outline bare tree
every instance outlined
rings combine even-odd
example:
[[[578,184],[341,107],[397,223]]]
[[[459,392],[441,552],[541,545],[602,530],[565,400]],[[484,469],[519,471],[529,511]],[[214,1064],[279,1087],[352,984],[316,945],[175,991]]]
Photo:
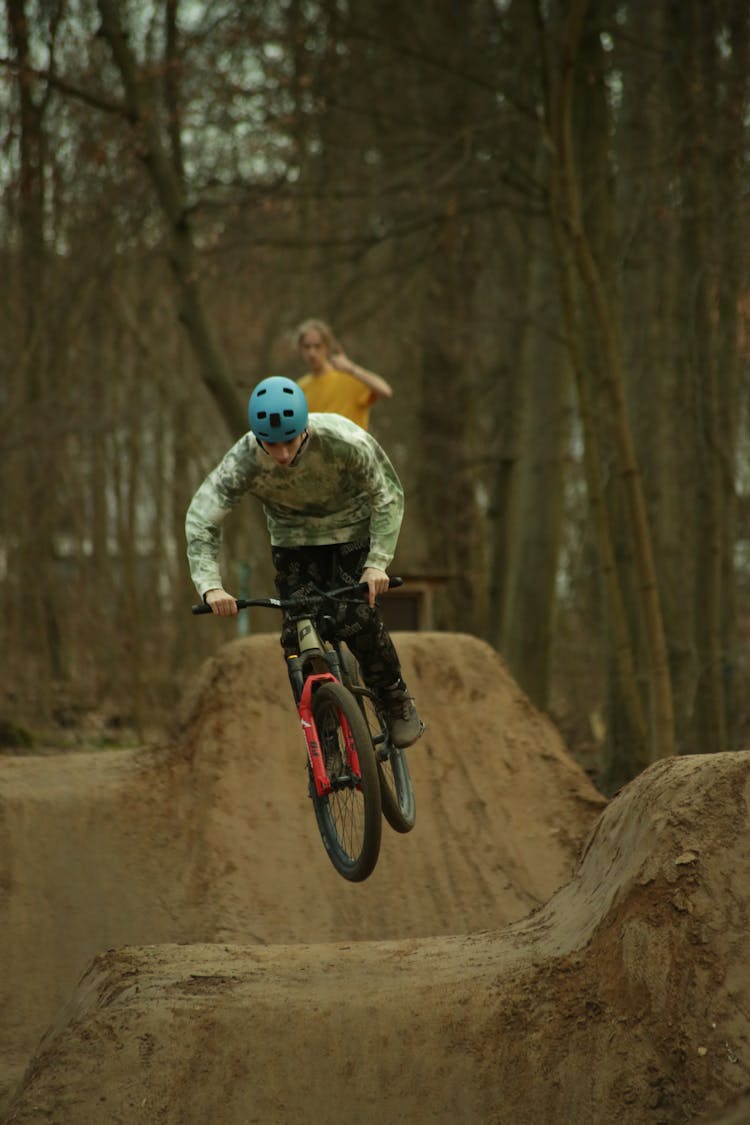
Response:
[[[102,29],[121,77],[124,93],[123,111],[138,134],[139,151],[158,198],[171,244],[169,259],[180,293],[180,316],[200,362],[200,373],[231,434],[239,437],[246,429],[245,411],[235,390],[234,377],[208,315],[199,282],[199,269],[184,182],[179,121],[180,109],[177,89],[176,18],[178,0],[169,0],[165,7],[167,53],[164,63],[168,143],[160,133],[158,123],[162,116],[153,90],[140,71],[121,19],[121,6],[112,0],[97,0]]]
[[[30,63],[29,16],[24,0],[8,0],[6,7],[10,42],[15,65],[19,128],[18,216],[20,241],[17,265],[23,295],[19,361],[15,374],[22,428],[29,434],[19,450],[20,470],[15,476],[17,483],[15,506],[17,554],[10,564],[13,569],[26,576],[27,593],[22,606],[14,602],[8,607],[19,629],[21,612],[36,653],[35,671],[40,681],[40,699],[48,699],[50,679],[60,679],[65,673],[59,619],[50,583],[50,571],[55,510],[48,483],[54,478],[58,444],[53,431],[42,443],[33,439],[30,423],[37,415],[48,413],[54,400],[52,361],[45,330],[43,313],[47,288],[47,250],[44,238],[47,165],[47,142],[45,116],[50,90],[35,79]],[[58,14],[53,11],[47,30],[49,48],[53,56]]]
[[[551,142],[555,156],[554,177],[559,186],[553,197],[556,218],[590,302],[592,319],[597,331],[601,380],[608,393],[618,453],[618,469],[627,503],[640,587],[640,595],[651,669],[650,685],[654,719],[652,749],[653,757],[663,757],[674,753],[673,710],[669,669],[650,533],[637,459],[628,417],[623,366],[616,328],[598,264],[594,257],[583,221],[578,174],[572,131],[572,103],[576,62],[588,5],[586,0],[572,0],[566,11],[560,42],[559,67],[549,70],[555,81],[548,105],[556,107],[550,117]],[[571,278],[567,270],[562,278]]]

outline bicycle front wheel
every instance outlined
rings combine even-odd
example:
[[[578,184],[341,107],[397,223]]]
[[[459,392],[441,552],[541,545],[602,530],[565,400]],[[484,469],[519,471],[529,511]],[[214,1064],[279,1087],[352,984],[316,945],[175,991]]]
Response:
[[[381,843],[382,821],[381,796],[377,765],[369,729],[353,696],[339,683],[328,682],[320,685],[313,696],[313,715],[328,776],[332,787],[330,792],[322,797],[318,796],[311,778],[311,794],[318,827],[329,857],[337,871],[349,881],[356,882],[366,879],[372,872],[377,862]],[[356,768],[352,763],[347,747],[346,728],[350,733],[358,761]]]

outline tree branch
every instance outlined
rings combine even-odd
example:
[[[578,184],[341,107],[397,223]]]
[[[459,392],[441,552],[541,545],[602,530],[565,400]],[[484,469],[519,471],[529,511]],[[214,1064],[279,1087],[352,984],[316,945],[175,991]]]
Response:
[[[52,70],[38,69],[27,65],[22,67],[14,60],[0,55],[0,67],[15,75],[27,75],[36,79],[46,81],[50,86],[64,94],[101,111],[122,116],[129,116],[127,108],[123,102],[114,101],[108,98],[104,94],[76,85]]]

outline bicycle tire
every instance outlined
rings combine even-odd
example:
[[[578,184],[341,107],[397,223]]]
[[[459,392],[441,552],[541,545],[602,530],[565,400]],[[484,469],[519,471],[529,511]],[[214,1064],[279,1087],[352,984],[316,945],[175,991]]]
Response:
[[[376,760],[369,729],[354,696],[340,683],[327,682],[320,685],[313,696],[312,710],[326,767],[333,789],[325,796],[318,796],[311,777],[311,795],[318,828],[330,860],[337,872],[351,882],[361,882],[372,873],[379,857],[382,831],[381,793]],[[344,739],[341,723],[342,715],[350,728],[359,760],[360,773],[358,783],[351,777],[344,749]]]
[[[383,815],[392,829],[400,834],[406,834],[414,828],[416,820],[416,801],[405,752],[388,742],[383,746],[377,745],[376,754],[378,776],[381,792],[381,803]],[[379,732],[384,728],[376,712],[374,701],[367,696],[358,695],[357,698],[371,732]]]
[[[381,789],[381,802],[383,814],[390,827],[397,832],[404,834],[409,832],[414,828],[416,820],[416,802],[405,753],[402,749],[391,747],[387,759],[377,759],[378,776]]]
[[[389,744],[386,758],[376,751],[377,770],[381,793],[382,812],[387,822],[394,831],[405,835],[414,828],[416,820],[416,802],[405,752]],[[380,733],[384,728],[376,712],[374,700],[357,692],[356,698],[371,732]],[[342,651],[343,671],[351,684],[358,688],[363,684],[358,662],[348,648]]]

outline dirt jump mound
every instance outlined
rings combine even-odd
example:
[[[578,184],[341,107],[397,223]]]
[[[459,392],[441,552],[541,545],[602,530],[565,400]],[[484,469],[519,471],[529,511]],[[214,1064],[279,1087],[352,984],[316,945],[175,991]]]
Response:
[[[186,693],[171,744],[157,749],[0,759],[0,923],[5,939],[0,969],[0,1114],[41,1037],[97,954],[99,967],[121,965],[119,957],[142,957],[137,947],[150,947],[160,965],[176,956],[174,973],[193,963],[197,981],[211,947],[307,946],[335,942],[359,943],[460,935],[502,927],[542,904],[569,878],[586,836],[605,802],[566,751],[554,727],[532,708],[492,649],[469,636],[398,634],[405,671],[429,730],[408,756],[417,798],[417,826],[407,837],[386,830],[378,866],[366,884],[352,886],[337,876],[323,849],[307,794],[303,744],[277,638],[265,635],[233,642],[206,664]],[[87,978],[73,1004],[82,1014],[98,993]],[[83,1121],[84,1109],[51,1110],[50,1121]],[[189,1110],[175,1091],[174,1120],[189,1120]],[[197,1113],[195,1121],[225,1120]],[[106,1123],[105,1111],[88,1120]]]
[[[649,769],[616,797],[602,813],[572,876],[542,907],[500,929],[436,938],[268,947],[212,944],[122,949],[98,957],[34,1057],[8,1120],[14,1124],[56,1119],[74,1125],[95,1121],[264,1123],[341,1122],[511,1122],[515,1125],[720,1121],[723,1109],[746,1088],[750,1070],[748,940],[750,841],[747,830],[750,760],[745,754],[665,760]]]

